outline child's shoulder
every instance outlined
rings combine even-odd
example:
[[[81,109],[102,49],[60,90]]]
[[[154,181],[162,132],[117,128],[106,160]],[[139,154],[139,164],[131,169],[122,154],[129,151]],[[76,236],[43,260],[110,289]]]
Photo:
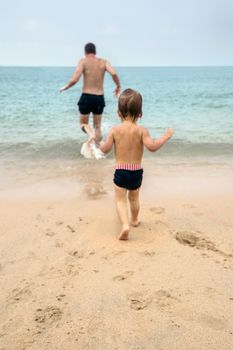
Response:
[[[110,133],[113,133],[119,131],[120,127],[120,125],[114,125],[112,128],[111,126]]]
[[[109,136],[113,137],[117,135],[119,132],[120,125],[119,127],[119,125],[115,125],[111,127],[108,134],[109,134]]]
[[[141,132],[143,133],[148,132],[148,129],[145,127],[141,125],[139,126],[137,127],[139,127]]]

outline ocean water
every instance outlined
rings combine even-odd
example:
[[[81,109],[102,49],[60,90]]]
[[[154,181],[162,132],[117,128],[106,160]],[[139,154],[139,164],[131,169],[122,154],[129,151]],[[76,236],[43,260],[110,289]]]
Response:
[[[130,87],[139,91],[143,97],[143,116],[140,123],[147,127],[154,138],[159,137],[167,127],[172,127],[175,131],[174,138],[161,150],[156,155],[157,159],[169,159],[174,162],[178,159],[185,159],[189,161],[198,158],[208,162],[212,160],[232,161],[233,149],[233,67],[137,67],[118,67],[117,71],[120,77],[123,89]],[[46,165],[55,158],[61,162],[76,161],[81,158],[80,147],[86,136],[79,129],[79,118],[77,102],[81,93],[82,81],[68,91],[61,94],[57,90],[69,80],[74,68],[14,67],[0,67],[0,165],[1,169],[28,162]],[[105,81],[105,94],[106,106],[103,116],[103,131],[105,135],[111,126],[120,122],[117,113],[117,99],[113,96],[114,84],[107,74]]]

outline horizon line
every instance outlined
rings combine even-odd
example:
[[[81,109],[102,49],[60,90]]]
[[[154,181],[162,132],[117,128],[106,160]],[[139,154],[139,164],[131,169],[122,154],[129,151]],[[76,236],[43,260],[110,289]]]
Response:
[[[233,67],[233,63],[232,65],[213,65],[209,64],[211,65],[137,65],[133,66],[123,65],[117,65],[113,67],[122,68],[205,68],[212,67],[214,68]],[[73,68],[77,66],[75,65],[8,65],[0,64],[0,68]]]

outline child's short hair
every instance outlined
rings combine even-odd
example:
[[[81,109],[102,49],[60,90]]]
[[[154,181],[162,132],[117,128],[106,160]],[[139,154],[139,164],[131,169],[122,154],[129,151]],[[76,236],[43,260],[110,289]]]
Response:
[[[118,110],[120,113],[123,119],[124,119],[129,116],[130,117],[134,120],[141,117],[142,115],[142,97],[140,93],[132,89],[127,89],[123,91],[119,97],[118,104]]]

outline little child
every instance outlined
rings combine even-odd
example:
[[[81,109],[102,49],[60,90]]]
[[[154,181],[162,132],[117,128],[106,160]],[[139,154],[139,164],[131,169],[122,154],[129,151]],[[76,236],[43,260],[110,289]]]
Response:
[[[121,125],[117,125],[112,128],[109,133],[106,140],[100,143],[101,152],[108,153],[114,144],[116,162],[114,178],[117,210],[122,227],[119,237],[120,240],[127,240],[129,232],[129,224],[127,208],[127,196],[129,201],[131,214],[131,219],[130,224],[136,228],[139,224],[138,218],[139,208],[139,191],[142,183],[143,171],[141,164],[143,154],[144,146],[151,152],[155,152],[165,144],[173,136],[173,130],[170,128],[157,140],[152,139],[148,131],[145,127],[137,125],[138,119],[142,117],[142,97],[140,93],[131,89],[127,89],[121,93],[118,102],[118,114],[121,120]]]

